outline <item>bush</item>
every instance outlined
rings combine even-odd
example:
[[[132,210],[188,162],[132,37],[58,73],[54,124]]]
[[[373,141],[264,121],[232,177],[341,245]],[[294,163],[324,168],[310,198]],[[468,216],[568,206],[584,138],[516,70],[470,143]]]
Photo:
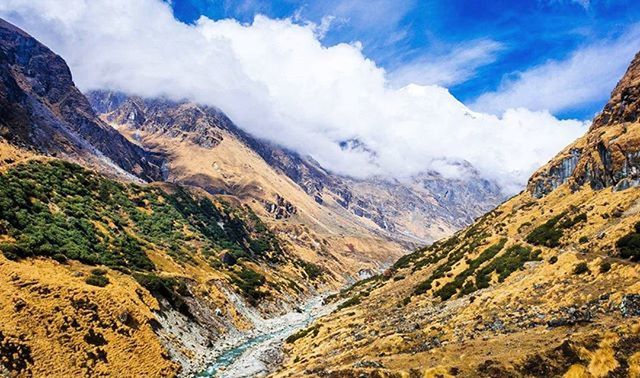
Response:
[[[316,337],[319,332],[319,328],[321,328],[317,325],[313,326],[305,329],[303,329],[293,334],[286,338],[286,343],[293,343],[298,340],[305,337],[310,334],[312,334],[312,337]]]
[[[90,271],[92,275],[99,276],[103,276],[107,274],[107,272],[105,269],[95,268]]]
[[[86,283],[90,285],[101,287],[105,287],[109,284],[109,280],[106,276],[100,275],[89,275],[85,280]]]
[[[250,269],[243,267],[239,273],[236,273],[237,277],[232,279],[234,284],[240,288],[241,290],[249,300],[249,301],[254,303],[264,297],[266,294],[258,290],[258,288],[265,284],[266,280],[264,276]]]
[[[619,253],[622,258],[628,258],[634,261],[640,261],[640,221],[634,225],[634,231],[626,235],[619,239],[616,243],[616,248],[618,249]]]
[[[562,215],[560,215],[552,218],[543,224],[537,227],[528,234],[526,238],[527,242],[533,245],[540,245],[552,248],[560,245],[559,241],[563,235],[562,229],[555,228],[557,224],[562,217]]]
[[[433,280],[430,278],[420,283],[415,287],[414,292],[415,295],[420,295],[426,292],[432,288],[432,286]]]
[[[590,273],[589,267],[588,266],[586,262],[579,262],[574,268],[573,273],[576,275],[578,275],[586,273]]]
[[[341,310],[345,308],[353,306],[361,303],[361,297],[358,295],[357,295],[353,297],[340,304],[337,308],[337,310]]]
[[[583,237],[580,237],[578,241],[579,241],[580,244],[583,244],[588,242],[589,240],[590,239],[586,236],[581,236]]]
[[[59,253],[52,255],[52,259],[53,259],[58,262],[62,264],[66,263],[67,261],[67,259],[65,255]]]
[[[600,273],[604,273],[609,272],[611,268],[611,264],[607,261],[602,261],[599,268]]]
[[[549,259],[549,263],[552,265],[556,263],[557,263],[558,259],[558,257],[557,256],[553,256]]]
[[[310,280],[315,280],[321,276],[322,274],[322,270],[319,266],[309,262],[303,261],[302,260],[301,264],[305,273]]]
[[[180,295],[187,296],[189,295],[185,282],[172,277],[161,277],[151,273],[147,274],[141,273],[134,273],[133,276],[136,281],[143,287],[149,291],[153,296],[160,296],[166,299],[172,307],[186,315],[191,316],[190,310]]]

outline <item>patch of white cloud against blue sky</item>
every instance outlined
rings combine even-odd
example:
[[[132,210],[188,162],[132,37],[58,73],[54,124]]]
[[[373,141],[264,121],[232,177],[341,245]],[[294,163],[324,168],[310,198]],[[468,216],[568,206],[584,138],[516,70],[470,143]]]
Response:
[[[247,0],[170,0],[175,16],[183,22],[192,23],[202,15],[215,19],[232,18],[249,24],[257,13],[274,18],[293,18],[302,23],[309,21],[319,24],[324,20],[327,30],[322,41],[326,45],[360,40],[365,55],[387,70],[398,85],[412,83],[444,85],[457,98],[476,109],[498,113],[506,108],[520,106],[535,110],[547,109],[557,116],[588,119],[603,106],[611,89],[626,67],[631,57],[640,47],[640,5],[634,0],[346,0],[281,0],[269,1]],[[576,69],[569,78],[555,85],[552,93],[543,93],[547,98],[543,101],[540,93],[531,93],[554,81],[571,69]],[[572,86],[563,90],[557,86]]]
[[[580,1],[378,0],[273,1],[181,0],[0,0],[0,16],[23,28],[61,55],[70,66],[75,82],[82,90],[109,89],[150,97],[165,96],[219,107],[242,129],[313,158],[330,171],[355,177],[378,176],[401,179],[430,170],[460,178],[460,160],[469,162],[485,177],[497,181],[508,194],[520,191],[533,171],[586,131],[589,119],[600,109],[640,46],[640,11],[633,0]],[[352,139],[367,148],[343,148]]]

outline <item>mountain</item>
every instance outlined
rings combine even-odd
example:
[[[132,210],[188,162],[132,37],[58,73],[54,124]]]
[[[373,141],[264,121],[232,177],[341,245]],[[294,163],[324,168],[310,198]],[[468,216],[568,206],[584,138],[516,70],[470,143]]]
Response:
[[[88,94],[91,103],[103,119],[146,148],[167,155],[177,166],[182,155],[167,148],[172,145],[181,150],[198,148],[207,150],[213,160],[201,170],[181,167],[170,172],[169,179],[201,186],[213,193],[221,193],[252,197],[272,204],[277,195],[289,202],[294,194],[276,193],[260,193],[236,182],[246,177],[267,176],[263,171],[255,175],[246,170],[248,165],[255,170],[257,162],[238,159],[222,163],[224,158],[215,152],[229,152],[238,155],[237,150],[245,150],[267,163],[268,167],[261,166],[258,171],[270,170],[266,181],[277,182],[284,175],[296,184],[292,190],[302,189],[316,204],[305,204],[292,201],[295,207],[320,207],[363,227],[370,231],[398,241],[422,244],[436,240],[470,223],[475,218],[496,205],[503,197],[497,185],[483,178],[467,163],[460,164],[467,177],[460,179],[447,179],[435,172],[427,172],[402,182],[385,178],[357,179],[340,176],[327,171],[312,159],[251,136],[240,129],[218,109],[182,101],[172,101],[165,99],[149,99],[102,91],[95,91]],[[205,169],[216,163],[215,171]],[[269,183],[261,182],[259,186],[266,187]]]
[[[127,141],[124,137],[100,120],[95,114],[87,100],[74,85],[70,71],[63,59],[20,29],[0,19],[0,136],[12,144],[52,156],[64,157],[96,167],[112,174],[116,174],[118,170],[132,174],[144,180],[162,180],[162,159]]]
[[[640,190],[638,176],[640,165],[640,57],[639,53],[613,92],[610,100],[585,134],[532,175],[527,189],[481,217],[473,224],[450,237],[401,258],[383,274],[362,281],[333,298],[339,305],[337,310],[288,339],[287,360],[275,376],[390,377],[550,377],[640,377],[640,280]]]
[[[373,269],[402,252],[402,246],[367,234],[336,236],[336,243],[318,238],[303,224],[294,225],[285,233],[267,221],[276,217],[281,206],[287,214],[296,212],[285,200],[273,202],[278,208],[263,211],[262,218],[236,196],[214,195],[192,185],[181,185],[160,181],[168,174],[166,156],[144,149],[98,118],[87,100],[74,85],[68,68],[61,58],[21,30],[0,20],[0,240],[0,376],[88,376],[105,375],[162,376],[190,375],[200,370],[216,351],[242,341],[271,324],[266,319],[294,311],[308,299],[343,285],[351,277],[358,277],[358,269]],[[359,255],[358,250],[368,248],[374,251],[369,257]]]

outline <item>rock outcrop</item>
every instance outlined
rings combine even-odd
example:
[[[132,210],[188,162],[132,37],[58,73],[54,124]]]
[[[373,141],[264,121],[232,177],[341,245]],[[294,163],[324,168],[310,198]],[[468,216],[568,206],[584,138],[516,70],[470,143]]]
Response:
[[[63,59],[23,31],[0,19],[0,136],[13,144],[31,149],[50,155],[67,156],[97,166],[102,166],[105,171],[114,171],[114,164],[126,171],[145,180],[158,180],[162,178],[161,170],[162,160],[130,142],[120,134],[97,117],[86,98],[74,85],[70,71]]]
[[[612,187],[617,191],[640,185],[640,130],[637,121],[640,116],[640,54],[637,54],[626,73],[612,92],[611,98],[602,111],[594,120],[587,134],[571,145],[549,163],[533,175],[528,184],[528,190],[537,198],[541,198],[568,181],[574,191],[587,184],[594,190]]]

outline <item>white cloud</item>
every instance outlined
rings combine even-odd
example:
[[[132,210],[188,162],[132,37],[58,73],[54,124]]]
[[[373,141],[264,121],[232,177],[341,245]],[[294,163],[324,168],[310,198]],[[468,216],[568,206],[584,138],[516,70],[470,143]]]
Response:
[[[462,83],[474,75],[477,69],[496,60],[497,53],[503,49],[502,43],[488,39],[483,39],[464,43],[453,47],[448,53],[437,56],[423,56],[409,63],[402,66],[390,73],[389,78],[396,86],[404,86],[411,83],[427,85],[432,84],[447,86]]]
[[[575,121],[560,121],[546,112],[533,112],[523,109],[509,109],[500,117],[472,112],[442,87],[411,84],[399,89],[390,86],[386,72],[364,56],[358,43],[324,47],[318,39],[318,25],[299,25],[290,20],[272,20],[258,15],[250,26],[231,20],[214,21],[202,17],[194,26],[176,22],[168,5],[156,0],[82,0],[56,1],[4,0],[0,5],[0,15],[22,27],[66,59],[81,89],[108,88],[148,96],[165,95],[174,98],[185,98],[220,107],[241,127],[250,132],[311,156],[333,171],[354,176],[383,175],[402,178],[431,168],[448,174],[453,168],[442,162],[468,160],[486,177],[496,179],[508,192],[519,191],[531,172],[585,130],[585,124]],[[365,144],[366,149],[342,150],[338,142],[354,138]]]
[[[547,110],[554,112],[574,109],[582,105],[589,104],[607,99],[615,84],[624,73],[634,55],[640,48],[640,25],[633,25],[626,32],[616,39],[609,41],[595,43],[581,48],[572,53],[567,59],[559,61],[553,60],[516,74],[511,78],[505,79],[496,92],[484,93],[470,106],[474,109],[487,112],[500,113],[506,109],[519,106],[534,110]]]

